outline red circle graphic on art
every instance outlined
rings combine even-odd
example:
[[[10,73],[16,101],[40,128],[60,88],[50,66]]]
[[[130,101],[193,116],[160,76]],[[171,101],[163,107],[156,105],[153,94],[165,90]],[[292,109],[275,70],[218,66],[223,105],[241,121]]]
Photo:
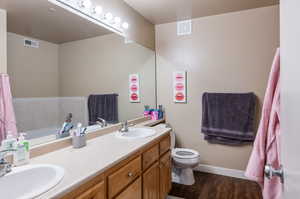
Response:
[[[131,99],[134,101],[138,100],[138,95],[136,93],[132,93],[131,95]]]
[[[185,97],[183,93],[182,92],[178,92],[175,97],[177,101],[183,101]]]
[[[177,91],[181,91],[184,90],[184,84],[182,83],[177,83],[176,85],[176,89]]]
[[[183,81],[184,77],[183,74],[179,73],[178,74],[177,73],[175,77],[177,81]]]
[[[136,76],[132,76],[131,78],[131,82],[134,83],[138,82],[137,81],[137,77]]]
[[[134,84],[130,86],[132,87],[130,88],[132,92],[136,92],[138,89],[137,85]]]

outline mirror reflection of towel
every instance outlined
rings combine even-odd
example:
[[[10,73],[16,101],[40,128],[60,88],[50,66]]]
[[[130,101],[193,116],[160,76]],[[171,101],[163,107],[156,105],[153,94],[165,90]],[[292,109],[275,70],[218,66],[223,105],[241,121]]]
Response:
[[[0,76],[0,144],[2,140],[6,138],[7,134],[7,132],[10,132],[15,138],[18,137],[18,131],[17,131],[15,115],[14,108],[12,102],[12,96],[10,86],[9,76],[6,74],[1,73]]]
[[[118,123],[118,94],[103,94],[101,95],[90,95],[88,98],[89,121],[89,124],[92,125],[96,123],[98,117],[105,119],[108,123]]]
[[[238,94],[230,93],[204,93],[202,100],[202,133],[204,133],[204,139],[211,143],[216,143],[230,145],[238,145],[253,142],[255,137],[254,132],[254,122],[255,110],[256,98],[254,93],[236,93]]]

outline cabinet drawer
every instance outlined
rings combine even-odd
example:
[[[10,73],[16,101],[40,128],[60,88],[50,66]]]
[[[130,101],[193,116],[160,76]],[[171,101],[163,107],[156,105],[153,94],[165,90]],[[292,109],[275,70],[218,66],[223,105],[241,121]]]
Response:
[[[153,163],[157,160],[158,160],[159,156],[159,146],[158,144],[154,146],[150,148],[150,149],[143,153],[143,170],[145,170]]]
[[[132,182],[140,175],[141,171],[141,156],[138,157],[130,162],[126,165],[121,168],[112,174],[108,176],[108,184],[109,198],[112,198],[128,185],[128,184]]]
[[[170,149],[170,136],[167,136],[167,137],[163,139],[160,143],[160,155],[161,155],[166,152]]]
[[[136,181],[129,186],[122,192],[116,197],[114,198],[117,199],[142,199],[142,186],[141,177],[139,177]]]

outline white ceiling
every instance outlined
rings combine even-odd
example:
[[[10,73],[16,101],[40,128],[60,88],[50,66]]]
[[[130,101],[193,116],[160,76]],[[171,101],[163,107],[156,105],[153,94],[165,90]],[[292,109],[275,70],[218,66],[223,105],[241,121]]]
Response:
[[[46,0],[0,0],[0,8],[7,10],[8,31],[22,35],[31,37],[59,44],[62,43],[79,40],[111,33],[113,33],[91,22],[52,4]],[[55,11],[50,11],[50,9],[55,9]]]
[[[273,5],[279,3],[279,0],[123,0],[128,4],[151,22],[154,24],[159,24],[177,21],[180,20],[200,17],[220,14],[230,12],[261,7]]]

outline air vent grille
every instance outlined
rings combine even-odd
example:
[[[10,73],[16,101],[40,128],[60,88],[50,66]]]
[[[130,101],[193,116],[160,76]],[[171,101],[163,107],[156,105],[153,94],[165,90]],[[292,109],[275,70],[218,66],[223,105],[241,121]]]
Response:
[[[186,21],[181,21],[177,22],[177,35],[179,36],[186,35],[190,35],[192,32],[192,21],[190,20],[184,20]]]
[[[24,46],[27,47],[35,48],[39,48],[39,41],[34,40],[30,39],[24,39]]]

